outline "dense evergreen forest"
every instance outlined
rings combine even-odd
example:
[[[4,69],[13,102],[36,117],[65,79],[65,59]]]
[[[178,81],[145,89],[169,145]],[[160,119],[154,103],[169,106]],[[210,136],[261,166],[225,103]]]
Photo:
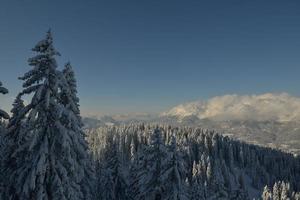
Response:
[[[79,102],[77,95],[77,85],[74,72],[70,63],[65,64],[61,71],[55,58],[61,54],[54,49],[52,36],[49,30],[45,39],[37,43],[32,50],[36,54],[27,61],[31,69],[19,78],[23,83],[23,90],[16,96],[10,116],[4,111],[0,109],[0,199],[7,200],[76,200],[82,199],[125,200],[175,200],[234,199],[245,200],[253,198],[267,200],[299,200],[300,182],[300,158],[277,150],[251,145],[219,135],[213,131],[186,127],[173,127],[166,125],[144,124],[135,124],[123,126],[114,126],[83,130],[83,123],[80,115]],[[4,95],[9,92],[0,81],[0,93]],[[24,98],[31,98],[28,103],[24,104]]]
[[[186,127],[180,128],[167,126],[147,125],[135,125],[112,127],[106,127],[88,130],[87,134],[91,152],[96,163],[96,171],[98,183],[99,199],[119,199],[118,195],[128,199],[250,199],[261,196],[261,192],[266,185],[270,187],[281,183],[276,183],[281,180],[286,183],[281,196],[287,196],[292,199],[300,198],[291,191],[298,191],[300,179],[300,159],[286,153],[279,151],[239,142],[210,131],[197,128],[190,128]],[[111,191],[103,194],[102,191]]]

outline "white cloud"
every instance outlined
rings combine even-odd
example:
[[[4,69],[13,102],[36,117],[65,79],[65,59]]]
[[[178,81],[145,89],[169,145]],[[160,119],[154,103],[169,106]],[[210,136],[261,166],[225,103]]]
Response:
[[[195,115],[202,119],[206,118],[219,121],[226,120],[257,120],[261,121],[266,120],[272,120],[285,121],[300,120],[300,98],[292,96],[286,93],[277,94],[267,93],[268,94],[256,95],[228,95],[215,97],[210,99],[206,101],[200,101],[188,103],[177,106],[173,108],[169,111],[162,115],[172,115],[182,117],[186,116]]]

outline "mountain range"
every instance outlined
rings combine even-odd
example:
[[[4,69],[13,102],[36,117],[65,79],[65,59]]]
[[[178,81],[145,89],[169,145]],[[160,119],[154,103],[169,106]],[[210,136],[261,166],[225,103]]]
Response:
[[[216,97],[203,101],[197,101],[181,104],[174,107],[169,110],[157,115],[144,114],[132,115],[124,115],[106,116],[98,118],[83,118],[87,128],[95,128],[101,126],[126,124],[137,123],[151,123],[168,124],[178,126],[183,126],[200,127],[205,129],[214,130],[217,132],[248,143],[270,147],[297,154],[300,154],[300,98],[284,93],[274,94],[269,93],[260,95],[228,95]]]

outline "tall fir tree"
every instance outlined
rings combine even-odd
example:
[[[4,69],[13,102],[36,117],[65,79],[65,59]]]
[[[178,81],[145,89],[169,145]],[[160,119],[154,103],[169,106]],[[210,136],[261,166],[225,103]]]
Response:
[[[79,144],[77,153],[83,157],[78,160],[79,164],[84,172],[84,177],[81,184],[81,188],[84,193],[84,196],[90,196],[91,199],[95,182],[96,181],[94,175],[95,173],[91,157],[87,153],[88,149],[88,145],[85,139],[86,135],[82,128],[83,128],[83,124],[82,119],[80,115],[79,103],[79,99],[77,95],[77,83],[75,73],[69,61],[64,67],[62,73],[58,72],[60,81],[60,91],[59,95],[61,104],[63,105],[66,110],[68,110],[68,114],[61,117],[61,123],[77,135],[78,144]]]
[[[105,167],[106,175],[109,175],[111,177],[113,185],[112,186],[112,192],[111,196],[112,196],[111,200],[124,200],[128,199],[127,196],[127,186],[128,184],[126,180],[123,167],[119,149],[119,144],[120,138],[118,137],[114,137],[110,136],[108,137],[107,138],[107,149],[105,153],[105,157],[107,161],[105,164]],[[111,181],[109,178],[106,180]],[[104,198],[107,199],[109,198]]]
[[[67,89],[68,90],[63,90],[61,93],[61,98],[62,102],[66,108],[70,110],[77,116],[78,120],[81,124],[79,125],[83,125],[80,114],[79,103],[79,99],[77,95],[77,82],[75,77],[75,73],[70,62],[69,62],[64,65],[64,68],[62,72],[63,74],[63,84],[64,82]]]
[[[139,181],[140,181],[140,193],[138,197],[140,199],[151,200],[149,199],[159,200],[163,199],[164,192],[166,189],[166,183],[163,183],[163,179],[162,175],[164,171],[164,167],[166,166],[167,158],[168,154],[167,149],[162,138],[162,134],[160,129],[156,128],[153,132],[150,137],[150,144],[145,150],[144,155],[145,153],[145,166],[142,171]]]
[[[135,154],[133,155],[133,159],[131,162],[131,164],[129,174],[129,186],[130,192],[129,190],[129,195],[131,198],[132,199],[139,198],[137,197],[141,196],[142,187],[144,183],[142,180],[142,178],[146,176],[147,171],[145,169],[146,166],[144,150],[145,146],[143,145],[139,145],[139,147]]]
[[[189,189],[190,193],[190,199],[193,200],[204,200],[204,190],[202,182],[200,176],[199,169],[199,165],[195,163],[193,165],[193,174],[191,182]]]
[[[17,146],[22,144],[22,137],[20,137],[22,134],[21,130],[24,130],[23,125],[21,118],[21,113],[23,112],[24,108],[25,107],[20,95],[18,95],[13,104],[13,108],[11,110],[12,116],[9,120],[7,127],[7,130],[4,136],[3,141],[5,141],[5,145],[3,145],[3,147],[2,154],[3,152],[2,161],[2,165],[1,170],[3,174],[11,174],[12,170],[14,170],[16,165],[16,160],[13,153]],[[2,192],[2,194],[5,198],[5,195],[10,192],[9,187],[6,185],[10,177],[6,177],[4,182],[6,190]]]
[[[24,116],[24,111],[25,113],[24,107],[25,109],[24,101],[22,100],[22,96],[19,94],[14,101],[12,105],[14,107],[11,110],[12,115],[10,119],[9,118],[8,129],[10,129],[10,132],[15,132],[15,129],[21,128],[20,127],[21,120]]]
[[[262,200],[272,200],[272,193],[267,186],[265,186],[262,194]]]
[[[163,182],[165,186],[165,190],[163,195],[163,199],[170,200],[185,200],[189,199],[189,196],[187,191],[187,187],[185,184],[185,180],[187,172],[186,171],[186,166],[181,154],[178,150],[175,136],[171,136],[171,144],[169,145],[167,162],[162,173],[162,182]]]
[[[3,119],[9,119],[9,115],[4,111],[0,109],[0,121]],[[5,87],[1,86],[3,85],[1,81],[0,82],[0,94],[7,94],[8,92],[8,91]]]
[[[33,69],[26,73],[20,79],[24,81],[23,85],[24,89],[21,93],[23,95],[32,95],[32,99],[30,103],[25,106],[23,117],[27,116],[25,123],[25,130],[20,131],[22,138],[22,143],[15,148],[13,153],[16,165],[9,175],[9,180],[8,187],[9,191],[7,199],[29,199],[44,200],[49,199],[54,200],[58,199],[63,200],[91,199],[91,191],[82,187],[85,177],[85,165],[88,157],[86,147],[82,135],[77,133],[80,128],[77,118],[72,111],[64,106],[60,98],[60,91],[68,90],[62,80],[62,75],[57,69],[57,64],[55,56],[61,55],[54,49],[52,36],[50,31],[48,31],[45,39],[40,41],[32,50],[38,54],[28,60],[29,64]]]
[[[280,182],[276,183],[278,182],[276,182],[273,187],[273,200],[280,200]]]
[[[4,150],[5,148],[6,143],[4,139],[4,136],[6,132],[6,128],[4,122],[1,120],[5,119],[9,119],[9,115],[3,110],[0,109],[0,200],[3,193],[4,187],[4,180],[3,166],[3,162],[5,154]],[[0,80],[0,94],[7,94],[8,92],[8,91],[4,86],[3,88],[2,83]]]

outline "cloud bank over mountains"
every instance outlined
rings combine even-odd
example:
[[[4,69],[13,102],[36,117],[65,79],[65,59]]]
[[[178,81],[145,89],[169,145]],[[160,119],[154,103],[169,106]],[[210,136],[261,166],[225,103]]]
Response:
[[[287,121],[291,121],[300,120],[300,98],[292,96],[286,93],[281,93],[277,94],[273,93],[267,93],[260,95],[231,95],[219,96],[209,99],[206,101],[199,101],[182,104],[177,106],[173,108],[169,111],[162,113],[163,116],[175,116],[181,118],[189,116],[196,116],[200,119],[208,119],[217,121],[234,120],[252,120],[261,121],[274,120],[282,122]]]

